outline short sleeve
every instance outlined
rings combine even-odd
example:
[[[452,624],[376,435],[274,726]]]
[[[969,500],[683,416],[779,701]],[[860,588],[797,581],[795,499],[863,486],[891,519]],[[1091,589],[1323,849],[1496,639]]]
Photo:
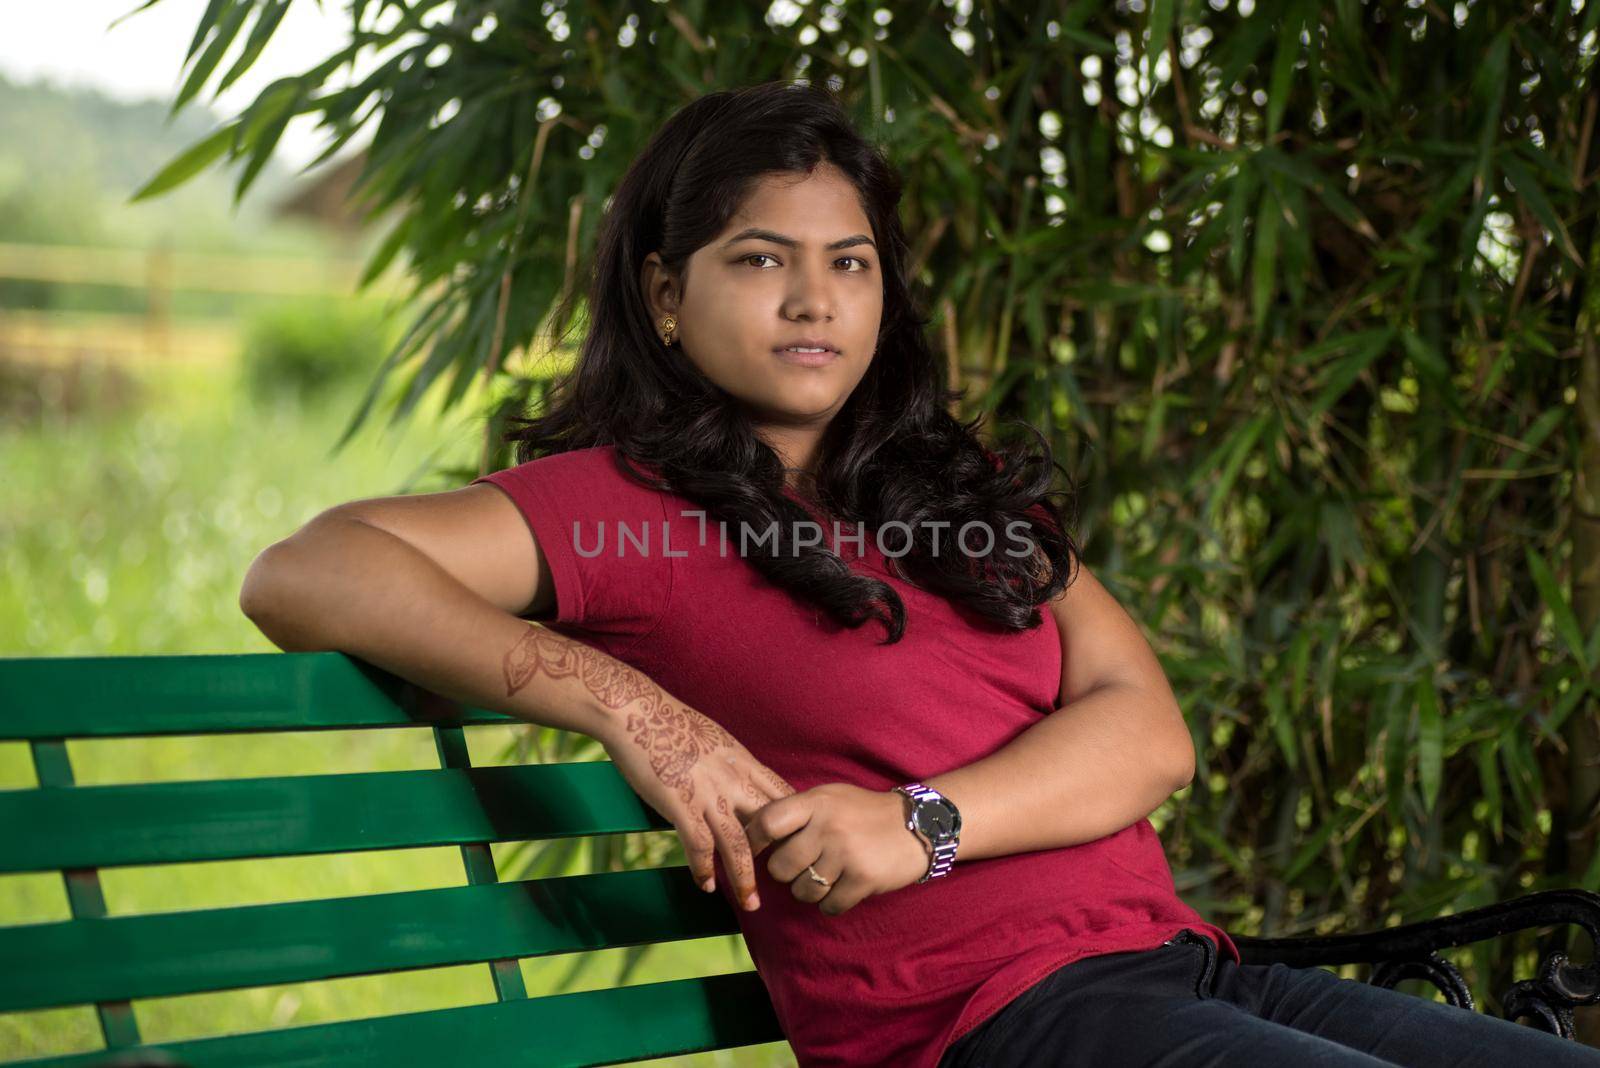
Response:
[[[672,590],[672,557],[664,552],[665,505],[661,493],[630,480],[614,466],[614,446],[599,446],[542,457],[474,479],[472,484],[487,482],[505,492],[521,512],[549,564],[555,589],[556,615],[548,621],[615,638],[635,639],[651,632],[667,610]]]

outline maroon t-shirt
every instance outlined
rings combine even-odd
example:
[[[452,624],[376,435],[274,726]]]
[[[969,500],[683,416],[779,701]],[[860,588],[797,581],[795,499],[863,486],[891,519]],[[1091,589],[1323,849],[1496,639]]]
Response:
[[[1038,628],[1011,633],[893,575],[870,532],[857,547],[847,524],[836,550],[855,570],[888,581],[906,603],[906,629],[898,644],[880,645],[884,627],[874,620],[853,631],[766,580],[740,553],[737,524],[721,527],[688,499],[639,486],[616,470],[610,445],[544,457],[475,479],[501,487],[523,512],[552,568],[558,612],[550,626],[636,666],[676,697],[719,723],[799,791],[835,781],[879,791],[935,776],[993,754],[1057,706],[1062,661],[1061,634],[1049,610]],[[836,917],[798,900],[757,861],[758,911],[735,910],[746,944],[801,1066],[934,1068],[946,1048],[1047,973],[1082,956],[1154,948],[1186,926],[1207,933],[1237,962],[1232,939],[1178,898],[1162,845],[1147,818],[1113,834],[1069,847],[957,862],[947,876],[868,898]],[[899,554],[904,530],[889,529],[882,547]],[[734,905],[730,881],[718,857],[718,890]],[[821,544],[834,546],[830,524]]]

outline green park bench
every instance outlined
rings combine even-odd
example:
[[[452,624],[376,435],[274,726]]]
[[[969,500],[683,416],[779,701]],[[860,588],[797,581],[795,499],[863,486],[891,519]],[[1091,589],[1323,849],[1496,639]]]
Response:
[[[605,761],[502,767],[471,767],[463,727],[523,722],[496,712],[461,707],[341,653],[0,659],[0,740],[29,742],[39,788],[0,791],[0,873],[61,871],[73,919],[0,929],[0,1012],[94,1004],[107,1050],[26,1062],[32,1064],[317,1065],[459,1063],[466,1044],[477,1060],[540,1065],[597,1065],[783,1040],[764,987],[754,970],[534,998],[527,997],[517,959],[737,933],[737,919],[724,898],[697,889],[684,866],[500,883],[488,843],[671,829]],[[98,868],[373,850],[458,844],[468,886],[311,901],[108,917]],[[75,787],[65,739],[421,726],[432,728],[440,769]],[[143,1046],[129,1000],[473,963],[490,967],[498,1002]]]
[[[670,829],[605,761],[473,768],[462,728],[522,721],[450,702],[342,653],[0,659],[0,741],[28,742],[39,786],[0,791],[0,873],[61,872],[72,919],[0,927],[0,1013],[93,1004],[106,1049],[20,1063],[106,1065],[333,1065],[458,1062],[467,1048],[475,1059],[542,1065],[599,1065],[777,1041],[784,1037],[758,975],[748,971],[529,998],[517,960],[736,933],[738,920],[723,898],[699,891],[684,866],[499,882],[489,843]],[[309,901],[108,917],[97,870],[108,867],[440,846],[460,846],[467,886]],[[439,769],[76,787],[66,739],[427,726],[437,745]],[[155,1044],[142,1042],[130,1000],[474,963],[490,968],[497,1002]],[[1576,889],[1544,891],[1450,916],[1370,932],[1319,937],[1234,938],[1246,963],[1372,964],[1369,982],[1392,987],[1406,977],[1428,980],[1454,1005],[1475,1009],[1461,973],[1437,951],[1532,928],[1571,923],[1600,935],[1600,895]],[[1572,1007],[1600,1000],[1597,969],[1550,952],[1533,978],[1514,983],[1500,999],[1508,1014],[1572,1039]]]

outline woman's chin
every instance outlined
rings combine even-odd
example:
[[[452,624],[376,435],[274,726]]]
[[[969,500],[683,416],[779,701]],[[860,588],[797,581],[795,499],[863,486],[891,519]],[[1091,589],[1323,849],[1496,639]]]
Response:
[[[780,398],[761,398],[747,403],[759,421],[783,425],[805,425],[828,419],[842,407],[844,398],[832,393],[823,394],[819,392],[815,395],[797,396],[790,394]]]

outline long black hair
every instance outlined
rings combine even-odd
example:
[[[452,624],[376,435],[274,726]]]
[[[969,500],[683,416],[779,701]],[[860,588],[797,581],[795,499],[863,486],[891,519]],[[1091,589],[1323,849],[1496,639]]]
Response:
[[[964,393],[946,388],[946,362],[927,342],[924,315],[909,292],[907,244],[897,210],[903,180],[879,151],[859,134],[839,99],[828,89],[803,82],[776,81],[703,95],[667,119],[629,168],[604,211],[588,293],[587,328],[574,369],[552,386],[542,415],[511,419],[517,462],[579,448],[613,444],[622,473],[640,483],[686,497],[735,530],[769,531],[775,521],[780,536],[769,552],[744,557],[774,584],[812,603],[849,628],[877,618],[885,624],[888,642],[899,641],[906,624],[905,605],[890,583],[856,572],[829,548],[833,519],[869,535],[895,520],[910,526],[910,549],[889,565],[903,578],[970,611],[974,623],[1021,631],[1041,624],[1038,607],[1066,587],[1077,548],[1067,530],[1076,495],[1051,490],[1056,464],[1046,438],[1024,423],[1035,441],[989,448],[975,436],[983,416],[963,424],[948,409]],[[758,434],[742,405],[655,333],[640,281],[643,261],[654,250],[673,272],[721,233],[756,180],[769,174],[807,174],[827,160],[852,180],[871,225],[882,265],[883,309],[876,352],[856,388],[824,432],[808,507],[787,495],[781,458]],[[993,550],[982,556],[950,551],[955,534],[972,521],[988,525]],[[797,523],[817,521],[828,533],[820,546],[792,537]],[[1033,555],[1017,556],[1017,542],[1000,534],[1025,521]],[[908,540],[903,528],[883,535],[880,545],[897,554]],[[574,291],[557,311],[555,322],[571,324]]]

